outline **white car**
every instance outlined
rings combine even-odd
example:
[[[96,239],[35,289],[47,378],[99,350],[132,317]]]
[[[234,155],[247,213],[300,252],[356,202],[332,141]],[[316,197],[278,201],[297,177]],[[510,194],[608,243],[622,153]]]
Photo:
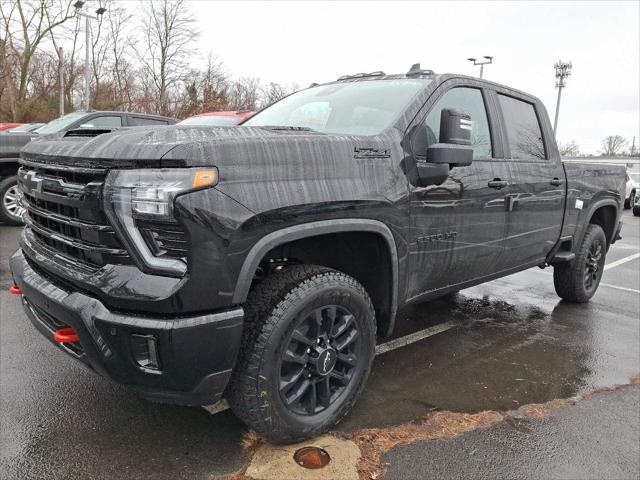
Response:
[[[636,191],[640,190],[640,173],[631,172],[627,172],[627,180],[625,194],[624,208],[626,209],[631,208]]]

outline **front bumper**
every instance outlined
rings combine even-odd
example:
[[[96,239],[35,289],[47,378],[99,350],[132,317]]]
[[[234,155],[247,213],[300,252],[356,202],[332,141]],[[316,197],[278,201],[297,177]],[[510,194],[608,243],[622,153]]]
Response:
[[[22,298],[25,311],[36,328],[47,338],[64,351],[97,372],[119,383],[130,385],[146,397],[154,400],[186,405],[205,405],[214,403],[220,399],[230,377],[239,349],[244,315],[242,308],[197,316],[169,318],[128,315],[110,311],[98,300],[76,291],[69,291],[57,285],[28,262],[20,249],[11,258],[10,265],[14,280],[23,293]],[[154,339],[159,360],[159,369],[146,368],[138,362],[140,348],[135,339],[141,336]],[[68,326],[76,331],[80,341],[68,344],[54,342],[53,335],[56,330]]]

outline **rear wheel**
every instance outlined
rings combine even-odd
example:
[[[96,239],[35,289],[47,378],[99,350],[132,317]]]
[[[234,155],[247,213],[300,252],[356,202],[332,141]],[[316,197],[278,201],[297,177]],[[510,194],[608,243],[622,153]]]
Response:
[[[12,225],[19,225],[23,223],[22,216],[24,209],[19,202],[19,194],[16,176],[11,176],[0,181],[0,222]]]
[[[595,293],[602,277],[606,256],[606,238],[601,226],[589,224],[575,259],[568,263],[560,264],[554,267],[554,284],[557,294],[562,298],[568,301],[579,303],[587,302]]]
[[[250,293],[245,309],[245,329],[241,354],[226,395],[232,409],[237,416],[269,441],[276,443],[292,443],[313,437],[323,432],[339,421],[350,409],[359,395],[369,374],[375,350],[375,316],[372,304],[364,288],[354,279],[343,273],[324,267],[308,265],[296,265],[268,277]]]
[[[633,209],[633,215],[636,216],[640,216],[640,206],[635,206],[634,204]]]

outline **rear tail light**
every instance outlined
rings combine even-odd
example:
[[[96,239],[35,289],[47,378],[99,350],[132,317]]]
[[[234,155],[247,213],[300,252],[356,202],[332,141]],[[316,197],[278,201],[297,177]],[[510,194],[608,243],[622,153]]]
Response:
[[[23,293],[21,289],[16,285],[14,284],[9,288],[9,292],[12,294],[16,295],[20,295]]]

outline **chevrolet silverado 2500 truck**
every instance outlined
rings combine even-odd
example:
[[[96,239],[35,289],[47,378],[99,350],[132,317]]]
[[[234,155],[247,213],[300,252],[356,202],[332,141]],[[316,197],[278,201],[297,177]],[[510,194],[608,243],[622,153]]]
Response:
[[[33,139],[47,135],[60,135],[70,130],[79,129],[93,129],[94,134],[105,128],[110,129],[122,127],[170,125],[175,123],[174,119],[166,117],[128,112],[110,111],[77,111],[65,115],[35,129],[3,133],[0,137],[0,222],[8,224],[22,224],[22,208],[17,201],[17,173],[19,166],[19,160],[20,150]]]
[[[587,302],[600,283],[607,250],[619,237],[625,175],[623,166],[562,164],[545,109],[537,98],[498,84],[457,75],[436,75],[415,65],[406,75],[358,74],[296,92],[253,116],[238,127],[171,127],[122,130],[90,138],[79,136],[34,140],[22,151],[19,178],[26,213],[20,248],[10,260],[15,287],[34,326],[67,353],[108,378],[134,387],[146,398],[188,405],[206,405],[225,397],[236,415],[272,442],[293,442],[319,434],[340,420],[354,404],[370,372],[377,337],[383,339],[393,332],[398,308],[537,266],[553,266],[555,290],[564,300]]]

